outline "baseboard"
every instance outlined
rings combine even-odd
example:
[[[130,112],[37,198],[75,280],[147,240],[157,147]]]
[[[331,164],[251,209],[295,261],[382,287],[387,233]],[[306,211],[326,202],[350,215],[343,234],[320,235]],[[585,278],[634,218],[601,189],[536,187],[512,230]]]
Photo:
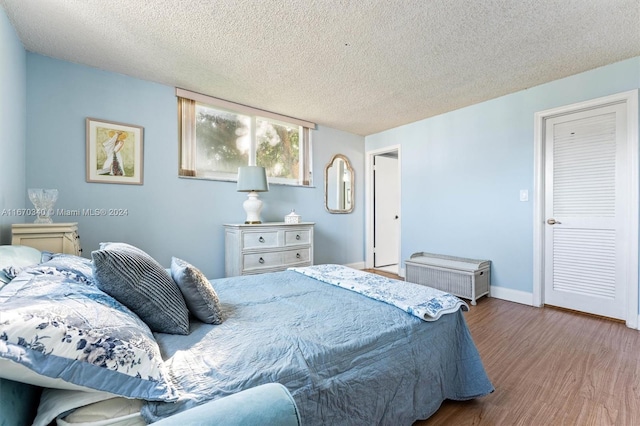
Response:
[[[522,304],[526,305],[533,306],[533,294],[530,292],[526,292],[518,290],[515,290],[503,287],[491,286],[490,291],[490,296],[499,299]],[[365,262],[356,262],[358,263],[345,264],[345,266],[360,270],[365,269]],[[401,268],[399,271],[399,276],[405,278],[405,268]]]
[[[491,286],[490,291],[490,296],[500,299],[522,304],[526,305],[533,306],[533,295],[531,292],[527,292],[501,287],[495,286]]]
[[[345,264],[344,266],[350,267],[351,268],[360,270],[365,269],[365,262],[356,262],[358,263]]]
[[[513,302],[531,306],[535,306],[533,303],[533,293],[526,292],[505,288],[503,287],[491,286],[491,296],[499,299]],[[626,326],[635,329],[640,330],[640,315],[639,313],[637,324],[636,322],[637,328],[627,322]]]

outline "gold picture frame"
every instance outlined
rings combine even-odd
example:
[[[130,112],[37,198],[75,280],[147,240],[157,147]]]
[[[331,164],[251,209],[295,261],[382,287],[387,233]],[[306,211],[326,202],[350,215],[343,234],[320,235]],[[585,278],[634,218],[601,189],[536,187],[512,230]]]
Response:
[[[91,118],[86,118],[86,181],[90,182],[143,185],[143,127],[134,125]]]

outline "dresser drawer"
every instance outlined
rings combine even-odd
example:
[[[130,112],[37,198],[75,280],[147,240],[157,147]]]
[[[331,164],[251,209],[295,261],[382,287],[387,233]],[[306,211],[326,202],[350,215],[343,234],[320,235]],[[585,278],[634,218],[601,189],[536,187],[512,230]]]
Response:
[[[247,232],[243,233],[243,249],[261,248],[269,248],[278,246],[278,231],[265,231],[263,232]]]
[[[310,258],[310,248],[303,248],[298,250],[287,250],[282,252],[282,260],[284,265],[297,264],[303,262],[309,262]]]
[[[287,224],[283,222],[274,222],[259,224],[225,224],[225,273],[226,277],[281,271],[293,266],[309,266],[313,264],[314,254],[314,224],[310,222],[303,222],[296,224]]]
[[[258,269],[268,269],[277,267],[282,265],[282,252],[268,252],[264,253],[257,253],[247,254],[243,255],[244,266],[244,270],[247,271]]]
[[[308,245],[310,242],[310,231],[306,230],[286,230],[285,233],[285,246],[300,245]]]

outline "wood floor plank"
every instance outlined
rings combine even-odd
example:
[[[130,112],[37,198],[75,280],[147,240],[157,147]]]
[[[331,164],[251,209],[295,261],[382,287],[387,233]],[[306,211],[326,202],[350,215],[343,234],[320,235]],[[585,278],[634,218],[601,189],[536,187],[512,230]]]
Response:
[[[486,425],[562,425],[625,426],[640,425],[640,332],[628,328],[621,322],[575,312],[548,307],[536,308],[493,298],[484,297],[464,315],[484,363],[486,371],[496,390],[490,395],[468,402],[445,401],[437,412],[429,419],[416,422],[413,426]],[[393,274],[369,270],[392,278],[401,279]]]
[[[553,308],[535,308],[493,298],[482,298],[464,314],[488,374],[496,389],[493,394],[473,401],[461,402],[445,401],[441,407],[430,419],[416,422],[414,426],[467,425],[640,425],[640,332],[628,328],[622,323]]]

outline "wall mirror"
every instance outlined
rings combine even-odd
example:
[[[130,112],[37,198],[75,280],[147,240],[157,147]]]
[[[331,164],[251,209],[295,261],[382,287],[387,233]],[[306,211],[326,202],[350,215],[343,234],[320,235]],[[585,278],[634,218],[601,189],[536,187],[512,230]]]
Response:
[[[325,168],[325,207],[328,212],[337,214],[350,213],[354,210],[354,184],[355,180],[354,171],[347,157],[341,154],[335,154]]]

